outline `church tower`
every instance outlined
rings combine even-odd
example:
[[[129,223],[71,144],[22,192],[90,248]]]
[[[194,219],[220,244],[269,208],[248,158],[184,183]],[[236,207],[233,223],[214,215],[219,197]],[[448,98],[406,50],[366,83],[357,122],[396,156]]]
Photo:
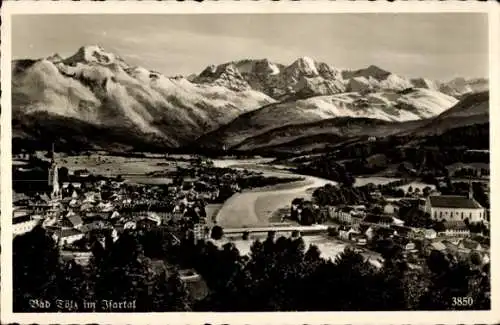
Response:
[[[54,154],[54,145],[52,142],[52,148],[50,152],[49,151],[49,156],[51,160],[51,162],[48,171],[48,185],[49,187],[53,187],[54,175],[54,171],[53,166],[55,165]]]
[[[473,199],[473,192],[472,181],[470,177],[469,179],[469,186],[468,197],[469,199]]]
[[[55,160],[55,155],[54,144],[52,144],[51,158],[51,162],[48,173],[48,184],[52,189],[51,196],[55,199],[60,198],[61,194],[59,181],[58,176],[58,168],[57,164]]]

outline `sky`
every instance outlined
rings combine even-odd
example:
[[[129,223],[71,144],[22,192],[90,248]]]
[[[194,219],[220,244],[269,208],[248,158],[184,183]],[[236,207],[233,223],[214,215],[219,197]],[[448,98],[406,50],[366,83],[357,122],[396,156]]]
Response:
[[[444,81],[457,77],[471,78],[488,76],[488,23],[486,14],[476,13],[403,13],[365,14],[329,13],[325,14],[239,14],[155,15],[111,14],[51,15],[18,15],[13,17],[12,34],[12,59],[46,57],[58,52],[63,57],[72,55],[83,45],[97,44],[103,47],[106,51],[116,53],[131,65],[139,65],[169,76],[199,73],[208,65],[243,59],[266,59],[287,65],[300,57],[307,56],[338,68],[359,69],[373,64],[392,72],[408,77],[423,77]]]

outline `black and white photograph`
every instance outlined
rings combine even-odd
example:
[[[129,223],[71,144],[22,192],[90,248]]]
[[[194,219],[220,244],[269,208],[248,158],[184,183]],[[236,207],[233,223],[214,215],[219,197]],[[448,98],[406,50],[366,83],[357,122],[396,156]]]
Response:
[[[490,18],[488,12],[421,12],[231,13],[82,13],[10,15],[10,42],[2,73],[10,70],[9,106],[3,105],[2,114],[9,110],[11,160],[1,168],[11,169],[11,183],[12,207],[7,216],[2,214],[2,241],[8,231],[12,313],[272,312],[485,311],[492,310],[490,150]]]

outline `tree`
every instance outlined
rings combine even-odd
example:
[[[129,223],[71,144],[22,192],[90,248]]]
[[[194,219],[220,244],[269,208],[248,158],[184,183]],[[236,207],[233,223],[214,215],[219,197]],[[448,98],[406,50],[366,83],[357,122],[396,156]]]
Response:
[[[339,232],[337,228],[335,227],[328,227],[327,232],[328,230],[328,235],[332,237],[335,237],[339,235]]]
[[[178,272],[176,272],[167,278],[166,272],[163,272],[159,275],[152,293],[152,301],[153,301],[151,310],[155,312],[175,312],[190,311],[191,309],[188,289],[187,289],[186,285],[182,280]]]
[[[20,312],[37,311],[29,303],[30,299],[47,300],[52,301],[54,297],[57,297],[57,276],[61,266],[59,263],[59,251],[54,240],[48,236],[45,230],[40,226],[36,226],[32,231],[14,238],[12,247],[13,257],[13,286],[14,290],[13,303],[13,308],[15,312]],[[51,307],[55,308],[54,303]],[[53,308],[49,310],[55,311]]]
[[[67,168],[63,166],[58,169],[58,174],[59,180],[61,183],[70,181],[69,180],[69,173],[68,168]]]
[[[211,238],[215,240],[219,240],[223,237],[224,231],[223,233],[223,228],[217,225],[213,227],[211,233]]]
[[[442,232],[446,230],[446,228],[443,222],[441,221],[439,221],[435,223],[433,227],[434,230],[439,233],[440,232]]]
[[[96,266],[96,285],[95,294],[97,300],[111,300],[122,301],[126,300],[131,301],[135,300],[137,302],[136,311],[150,311],[151,307],[151,297],[149,294],[154,284],[154,274],[150,259],[144,256],[144,251],[135,232],[125,232],[120,237],[111,247],[108,257]]]

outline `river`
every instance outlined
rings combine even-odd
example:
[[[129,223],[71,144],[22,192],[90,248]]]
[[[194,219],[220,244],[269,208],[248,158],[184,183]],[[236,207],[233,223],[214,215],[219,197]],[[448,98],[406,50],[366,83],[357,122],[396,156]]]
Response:
[[[285,187],[279,185],[274,188],[268,188],[235,194],[225,202],[218,212],[216,216],[217,223],[225,228],[236,228],[261,226],[269,224],[269,220],[274,212],[280,208],[289,207],[293,198],[299,198],[310,199],[314,188],[322,187],[327,184],[335,185],[336,182],[322,178],[298,174],[285,170],[279,165],[277,169],[268,164],[271,160],[263,158],[264,159],[228,160],[214,160],[214,167],[221,167],[245,168],[249,170],[260,171],[266,176],[289,177],[300,177],[305,180],[292,183]],[[360,186],[368,183],[381,184],[396,180],[393,178],[371,177],[365,177],[356,179],[356,185]]]

